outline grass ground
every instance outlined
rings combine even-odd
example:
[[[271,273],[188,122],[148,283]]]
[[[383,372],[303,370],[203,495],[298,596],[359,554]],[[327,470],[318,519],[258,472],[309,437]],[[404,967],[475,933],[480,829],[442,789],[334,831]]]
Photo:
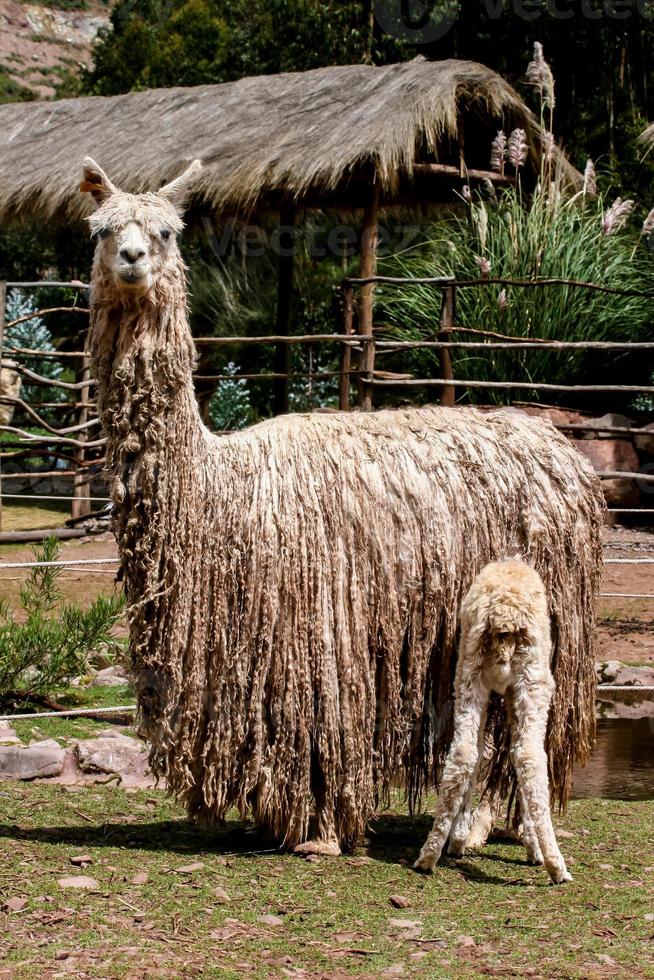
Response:
[[[564,853],[572,859],[573,884],[562,888],[549,887],[544,870],[528,867],[518,846],[493,843],[479,856],[441,864],[432,878],[418,877],[409,867],[429,823],[427,817],[412,822],[400,809],[378,821],[365,849],[351,857],[305,860],[274,851],[255,853],[269,846],[243,824],[230,820],[224,828],[209,830],[188,824],[179,808],[159,792],[126,792],[110,787],[71,788],[5,783],[0,788],[0,885],[6,910],[0,913],[0,977],[37,978],[72,976],[101,978],[270,977],[326,978],[406,976],[460,978],[494,976],[565,978],[654,976],[654,804],[613,801],[576,801],[559,825]],[[59,880],[80,874],[94,879],[90,889],[63,888]],[[85,868],[70,862],[79,856],[88,859]]]
[[[94,736],[100,731],[107,728],[110,723],[107,718],[92,719],[75,717],[62,718],[50,717],[21,721],[18,713],[10,723],[17,736],[26,744],[33,740],[53,738],[63,744]],[[126,685],[119,687],[115,686],[82,688],[70,688],[65,691],[55,691],[54,696],[58,702],[70,708],[93,708],[135,704],[134,690]]]

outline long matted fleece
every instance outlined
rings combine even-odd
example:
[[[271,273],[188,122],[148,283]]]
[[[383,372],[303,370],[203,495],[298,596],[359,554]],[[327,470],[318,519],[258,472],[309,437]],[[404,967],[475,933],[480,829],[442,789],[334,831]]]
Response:
[[[94,310],[94,348],[115,510],[115,526],[127,586],[133,663],[139,679],[140,731],[151,743],[151,764],[194,815],[218,819],[234,804],[288,844],[306,840],[315,797],[323,827],[333,822],[342,846],[353,844],[395,780],[403,778],[413,801],[439,771],[448,744],[458,608],[474,576],[487,561],[517,555],[533,563],[546,581],[553,621],[555,692],[549,726],[548,748],[554,797],[564,803],[569,793],[574,758],[586,758],[594,737],[594,602],[601,564],[599,532],[603,516],[602,494],[588,462],[549,423],[506,412],[481,413],[473,409],[426,409],[286,416],[222,437],[211,435],[199,420],[191,379],[193,351],[185,320],[173,301],[152,335],[142,311],[112,324],[110,310]],[[511,788],[503,710],[498,701],[488,720],[497,746],[486,773],[489,786]]]

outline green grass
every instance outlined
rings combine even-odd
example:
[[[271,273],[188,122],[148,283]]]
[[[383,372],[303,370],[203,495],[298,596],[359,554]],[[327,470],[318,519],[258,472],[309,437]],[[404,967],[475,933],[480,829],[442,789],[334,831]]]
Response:
[[[652,874],[654,846],[654,803],[575,801],[565,819],[557,821],[567,834],[561,841],[565,855],[573,858],[574,883],[564,888],[549,887],[544,870],[528,867],[518,846],[493,843],[479,856],[441,863],[431,879],[414,875],[409,866],[428,828],[427,817],[413,822],[401,811],[378,820],[365,850],[350,858],[322,858],[312,863],[283,853],[252,853],[271,846],[234,819],[221,828],[205,829],[187,823],[180,809],[161,793],[117,790],[110,787],[69,788],[4,783],[0,791],[0,862],[3,899],[25,897],[24,910],[0,914],[4,936],[0,965],[15,978],[39,978],[59,973],[97,977],[364,977],[405,976],[465,978],[492,975],[564,978],[653,975]],[[88,874],[99,883],[94,891],[60,890],[60,877]],[[86,869],[73,868],[69,859],[83,853],[93,861]],[[390,896],[403,894],[411,905],[399,911],[391,906]],[[175,870],[196,862],[204,866],[187,874]],[[416,923],[409,929],[392,923],[393,919]],[[215,891],[219,887],[230,897],[222,904]]]

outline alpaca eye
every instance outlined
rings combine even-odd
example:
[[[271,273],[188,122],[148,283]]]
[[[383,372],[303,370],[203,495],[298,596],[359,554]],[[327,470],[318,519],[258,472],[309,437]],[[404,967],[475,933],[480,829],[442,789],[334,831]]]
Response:
[[[162,239],[165,241],[169,240],[169,239],[171,235],[171,231],[168,229],[163,229],[160,233]]]
[[[110,233],[110,229],[107,227],[101,227],[96,231],[92,237],[97,241],[106,239]]]

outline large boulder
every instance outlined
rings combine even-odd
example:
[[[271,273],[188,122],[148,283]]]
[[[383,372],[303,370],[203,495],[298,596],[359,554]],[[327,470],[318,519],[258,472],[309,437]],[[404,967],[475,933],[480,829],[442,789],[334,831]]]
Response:
[[[625,438],[600,438],[598,439],[574,439],[575,444],[578,450],[589,459],[597,472],[639,472],[638,456],[630,440]],[[636,506],[639,502],[639,489],[637,483],[633,478],[616,478],[602,479],[602,484],[607,504],[611,506],[625,507]]]
[[[0,779],[31,780],[61,775],[63,769],[66,752],[55,740],[47,739],[43,741],[33,742],[28,745],[0,745]]]
[[[118,732],[104,730],[99,737],[78,742],[75,748],[79,769],[86,773],[120,774],[122,776],[132,776],[145,779],[149,776],[148,761],[148,753],[142,742]]]
[[[635,446],[638,452],[644,455],[650,456],[654,456],[654,422],[641,427],[647,431],[633,435]]]

